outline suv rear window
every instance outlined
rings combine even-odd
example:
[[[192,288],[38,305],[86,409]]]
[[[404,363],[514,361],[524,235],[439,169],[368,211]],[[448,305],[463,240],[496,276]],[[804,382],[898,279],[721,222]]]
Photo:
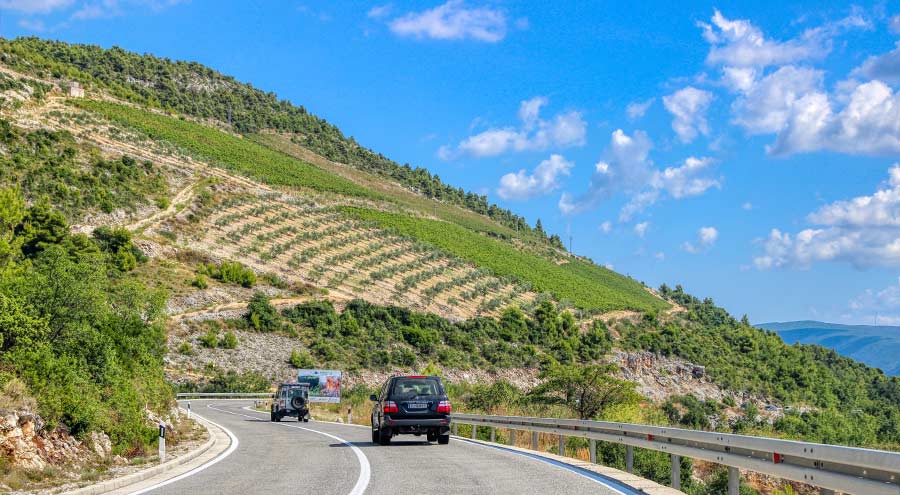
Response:
[[[390,392],[390,397],[401,398],[412,398],[418,396],[431,396],[442,395],[443,390],[439,381],[434,378],[396,378]]]

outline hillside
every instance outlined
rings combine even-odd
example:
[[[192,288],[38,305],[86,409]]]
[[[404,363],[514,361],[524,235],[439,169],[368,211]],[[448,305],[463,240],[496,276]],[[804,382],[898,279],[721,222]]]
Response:
[[[774,331],[788,343],[816,344],[834,350],[840,354],[883,370],[888,375],[900,376],[900,362],[897,358],[900,354],[900,327],[893,326],[847,325],[828,323],[816,321],[796,321],[792,322],[774,322],[754,325],[760,328]]]
[[[1,211],[0,248],[0,296],[16,303],[0,307],[0,323],[51,319],[37,292],[17,293],[29,271],[42,268],[43,251],[65,252],[82,271],[95,266],[90,292],[104,314],[132,322],[134,331],[123,335],[75,313],[56,314],[58,326],[94,330],[62,347],[44,334],[0,342],[0,387],[20,382],[51,422],[81,421],[76,431],[116,431],[119,452],[146,441],[137,412],[117,423],[109,402],[93,403],[82,419],[67,416],[38,370],[59,364],[25,360],[27,344],[44,341],[49,355],[102,371],[77,377],[92,387],[128,376],[115,363],[152,378],[150,391],[130,383],[129,403],[147,402],[160,409],[169,393],[161,378],[181,389],[263,390],[302,367],[343,368],[357,397],[390,373],[435,367],[456,382],[455,398],[480,411],[475,381],[496,382],[517,391],[497,398],[491,407],[542,414],[564,414],[526,400],[540,372],[567,366],[581,368],[615,362],[618,377],[632,377],[654,401],[612,412],[612,419],[656,422],[860,445],[900,445],[900,380],[817,345],[787,345],[775,334],[739,321],[713,303],[664,286],[656,290],[560,248],[558,239],[478,196],[446,185],[426,172],[397,165],[343,137],[339,130],[304,110],[202,66],[113,50],[28,39],[0,42],[0,180],[29,214]],[[147,307],[145,315],[115,311],[127,295]],[[799,407],[775,416],[757,416],[757,408],[769,403]],[[64,90],[73,79],[85,83],[86,98],[68,98]],[[101,356],[90,355],[90,339],[108,343]],[[134,337],[142,346],[128,347]]]

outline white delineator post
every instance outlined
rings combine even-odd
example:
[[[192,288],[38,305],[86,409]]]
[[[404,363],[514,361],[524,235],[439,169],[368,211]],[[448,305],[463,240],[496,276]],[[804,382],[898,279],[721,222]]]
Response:
[[[191,418],[191,403],[189,402],[187,402],[187,417],[189,421]]]
[[[159,462],[161,463],[165,462],[165,457],[166,453],[165,441],[166,427],[164,423],[159,423],[159,443],[158,441],[159,448],[159,453],[158,451],[159,458]]]

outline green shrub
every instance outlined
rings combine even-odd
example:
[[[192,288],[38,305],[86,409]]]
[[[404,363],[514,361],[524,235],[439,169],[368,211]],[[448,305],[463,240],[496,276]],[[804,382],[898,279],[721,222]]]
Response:
[[[191,281],[191,285],[199,289],[206,289],[208,286],[208,281],[206,276],[202,274],[197,274],[193,280]]]
[[[246,317],[252,327],[256,330],[266,332],[273,331],[279,328],[280,324],[280,319],[277,311],[275,307],[271,305],[267,296],[261,292],[255,292],[250,301],[248,307],[248,312]]]
[[[217,348],[219,339],[216,331],[210,328],[204,335],[198,338],[202,346],[206,348]]]
[[[195,354],[193,348],[189,342],[185,341],[179,346],[178,351],[181,355],[191,356]]]
[[[305,350],[301,351],[297,351],[296,349],[292,349],[289,361],[292,366],[299,369],[310,369],[315,367],[315,363],[309,353]]]
[[[238,340],[234,333],[230,331],[227,331],[219,342],[219,346],[225,349],[236,349],[238,345]]]

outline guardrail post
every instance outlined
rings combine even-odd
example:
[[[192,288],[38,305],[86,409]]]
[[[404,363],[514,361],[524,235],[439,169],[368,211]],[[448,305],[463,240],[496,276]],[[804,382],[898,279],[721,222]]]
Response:
[[[514,446],[515,446],[516,440],[516,430],[512,429],[510,429],[509,434],[509,445]]]
[[[471,433],[471,437],[472,439],[476,439],[477,437],[477,425],[473,423]]]
[[[681,463],[681,456],[673,454],[671,456],[671,487],[679,491],[681,487],[680,473]]]
[[[490,429],[490,442],[495,443],[496,433],[496,428],[492,427]]]
[[[626,471],[629,473],[633,473],[634,469],[633,468],[633,446],[629,445],[626,445],[625,461],[626,463]]]
[[[597,462],[596,440],[594,439],[590,439],[589,443],[590,455],[590,462],[594,464],[598,463]]]
[[[538,446],[539,434],[537,431],[533,431],[532,434],[532,450],[538,451]]]
[[[558,447],[559,455],[561,456],[565,456],[566,454],[565,450],[566,442],[566,437],[560,434],[559,436],[558,434]]]
[[[454,436],[458,436],[458,425],[457,423],[453,423],[452,426],[452,432]]]
[[[740,475],[738,468],[728,466],[728,495],[739,495]]]

